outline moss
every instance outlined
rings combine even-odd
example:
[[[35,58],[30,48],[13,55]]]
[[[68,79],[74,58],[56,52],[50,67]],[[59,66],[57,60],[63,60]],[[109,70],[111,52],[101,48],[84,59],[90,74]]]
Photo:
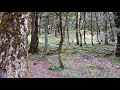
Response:
[[[11,33],[14,37],[15,36],[17,35],[17,37],[19,33],[20,34],[19,28],[21,27],[19,27],[21,23],[22,25],[24,21],[23,19],[21,22],[20,22],[18,18],[22,16],[22,13],[14,12],[15,13],[11,12],[7,13],[8,12],[4,13],[1,24],[0,25],[0,32],[4,31],[7,32]],[[16,27],[16,25],[17,25],[17,26]],[[11,28],[11,29],[10,30],[10,28]]]

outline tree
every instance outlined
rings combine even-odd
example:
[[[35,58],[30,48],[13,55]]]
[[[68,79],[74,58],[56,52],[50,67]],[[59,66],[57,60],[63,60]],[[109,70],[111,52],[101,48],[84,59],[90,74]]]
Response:
[[[104,12],[105,22],[105,26],[104,30],[105,36],[105,45],[106,45],[110,44],[108,42],[107,32],[108,26],[107,16],[107,12]]]
[[[117,34],[117,43],[115,55],[116,57],[120,57],[120,30]],[[115,22],[116,28],[118,28],[119,30],[120,26],[120,12],[114,12],[115,17],[116,16],[114,20]]]
[[[70,46],[69,35],[69,25],[68,27],[69,23],[68,19],[69,21],[68,16],[67,14],[66,19],[66,28],[67,26],[66,30],[67,28],[67,33],[68,43]]]
[[[3,71],[4,69],[4,72],[6,72],[4,77],[9,78],[22,78],[26,77],[28,72],[27,67],[27,51],[28,53],[27,40],[28,33],[27,20],[28,15],[27,13],[17,12],[4,12],[3,17],[2,15],[2,20],[0,24],[0,66]]]
[[[79,23],[79,28],[78,26],[79,31],[80,41],[80,46],[82,46],[82,40],[81,27],[81,13],[80,11]]]
[[[48,51],[48,45],[47,47],[48,43],[48,30],[49,18],[48,16],[44,17],[46,18],[45,27],[45,32],[44,30],[45,36],[45,48],[44,53],[45,51],[45,57]]]
[[[78,28],[78,12],[76,12],[76,44],[79,45],[79,40],[78,33],[79,35],[78,31],[79,33]]]
[[[38,36],[38,12],[31,12],[32,21],[32,25],[31,36],[31,40],[29,52],[30,53],[35,54],[33,53],[38,53],[38,45],[39,41]]]
[[[115,41],[113,29],[112,24],[110,17],[110,13],[108,11],[109,19],[109,20],[111,32],[110,37],[112,39],[110,40],[114,42]]]
[[[91,43],[93,46],[93,26],[92,28],[93,24],[92,26],[92,20],[93,16],[92,15],[92,11],[91,14]]]
[[[86,39],[85,41],[86,36],[85,38],[86,33],[86,29],[85,31],[86,27],[86,12],[84,12],[84,44],[86,44]]]
[[[97,35],[97,40],[99,44],[101,44],[99,38],[98,38],[100,35],[100,29],[98,19],[98,12],[95,12],[97,13],[93,13],[95,14],[96,22]]]
[[[62,45],[64,41],[65,32],[63,30],[65,29],[62,29],[62,14],[63,13],[59,12],[59,20],[60,24],[59,22],[60,26],[59,24],[60,28],[60,30],[61,34],[60,32],[61,36],[60,43],[59,43],[58,56],[59,63],[61,68],[64,69],[64,66],[62,62],[61,57]]]
[[[42,17],[42,13],[41,11],[39,17],[38,22],[39,20],[38,25],[39,26],[38,29],[40,35],[41,33],[41,21]]]

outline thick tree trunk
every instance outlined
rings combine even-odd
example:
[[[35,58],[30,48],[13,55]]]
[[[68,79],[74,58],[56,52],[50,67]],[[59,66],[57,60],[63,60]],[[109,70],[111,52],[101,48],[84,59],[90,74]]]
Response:
[[[116,57],[120,57],[120,32],[118,33],[117,34],[117,43],[115,55]],[[115,23],[116,27],[120,29],[120,18],[119,20],[120,16],[120,12],[114,12],[114,14],[116,17],[114,21],[115,21]]]
[[[104,12],[105,18],[105,30],[104,28],[105,32],[104,30],[105,36],[105,45],[108,45],[109,44],[108,41],[107,28],[108,30],[107,25],[108,27],[107,23],[108,25],[107,18],[107,12]]]
[[[78,33],[79,35],[78,31],[79,33],[78,28],[78,12],[76,12],[76,44],[79,45],[79,40]]]
[[[35,54],[33,53],[38,53],[38,41],[39,43],[38,38],[38,13],[36,12],[37,13],[33,12],[32,13],[32,27],[31,36],[31,40],[29,52],[30,53]]]
[[[28,73],[26,65],[27,65],[27,42],[28,44],[27,39],[28,33],[27,20],[26,16],[27,14],[20,12],[8,12],[4,13],[4,14],[2,18],[2,21],[0,25],[0,68],[5,72],[3,76],[1,76],[0,77],[13,78],[25,78],[27,73]],[[1,75],[1,72],[0,74]]]
[[[64,41],[64,31],[63,30],[65,29],[62,29],[62,16],[60,11],[59,15],[60,14],[59,18],[60,24],[61,37],[60,43],[59,43],[58,56],[59,63],[61,68],[64,69],[64,64],[62,62],[61,57],[62,45]]]

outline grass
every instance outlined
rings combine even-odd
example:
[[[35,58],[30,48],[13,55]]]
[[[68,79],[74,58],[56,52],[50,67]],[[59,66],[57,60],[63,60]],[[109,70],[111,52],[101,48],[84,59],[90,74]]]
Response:
[[[84,43],[82,47],[81,47],[78,45],[76,45],[76,36],[75,31],[71,30],[69,36],[70,34],[70,39],[69,37],[71,45],[68,44],[67,36],[65,32],[65,40],[63,44],[62,51],[63,54],[62,53],[62,58],[63,60],[67,60],[68,59],[67,56],[64,55],[65,53],[80,54],[90,54],[97,57],[109,57],[113,55],[113,52],[108,50],[109,51],[103,50],[99,49],[101,48],[96,48],[98,45],[96,41],[96,38],[94,37],[94,45],[91,45],[91,38],[90,38],[91,36],[89,31],[87,32],[86,33],[86,43],[88,44],[84,45]],[[54,35],[54,33],[52,34],[48,34],[48,54],[46,55],[50,55],[57,54],[60,40],[60,36],[57,37],[57,39]],[[37,46],[41,49],[39,50],[44,50],[44,42],[45,44],[44,36],[45,38],[44,34],[40,35],[39,36],[39,46]],[[30,43],[31,35],[29,35],[28,38],[29,43]],[[37,56],[41,58],[41,56],[37,55],[35,56]],[[100,45],[104,47],[106,45]],[[83,35],[83,30],[81,30],[82,32]],[[95,36],[97,34],[93,35]],[[109,48],[108,45],[107,48]]]
[[[66,61],[70,59],[68,58],[66,53],[65,53],[61,55],[61,59],[62,61]]]
[[[112,57],[110,57],[113,62],[120,62],[120,57],[110,56]]]
[[[72,54],[78,54],[79,53],[78,49],[73,47],[71,51]]]
[[[59,65],[58,65],[54,63],[49,61],[48,63],[48,67],[50,68],[47,69],[52,70],[59,70],[60,69]]]
[[[92,69],[96,68],[96,65],[94,64],[86,64],[86,67]]]

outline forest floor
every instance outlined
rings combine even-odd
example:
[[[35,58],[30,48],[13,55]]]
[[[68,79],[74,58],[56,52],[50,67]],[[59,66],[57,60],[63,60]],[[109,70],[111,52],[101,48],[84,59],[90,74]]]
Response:
[[[89,34],[86,36],[86,40],[87,44],[81,47],[78,45],[76,45],[76,43],[75,32],[71,31],[70,36],[70,44],[72,45],[68,45],[68,41],[66,36],[65,39],[65,41],[63,45],[62,52],[62,61],[65,67],[63,70],[59,68],[58,58],[57,51],[60,39],[60,37],[54,37],[54,34],[49,34],[48,37],[48,53],[47,57],[43,57],[42,53],[44,50],[44,35],[40,35],[39,40],[39,45],[40,51],[38,54],[34,54],[34,55],[29,54],[29,62],[30,78],[120,78],[120,58],[116,58],[114,55],[114,52],[116,47],[115,43],[113,43],[110,45],[98,44],[98,42],[96,42],[96,38],[94,34],[94,45],[91,45],[90,35]],[[30,43],[30,40],[29,41]]]
[[[57,68],[59,65],[58,61],[58,57],[57,54],[48,55],[46,60],[43,58],[38,57],[41,55],[30,55],[29,60],[30,58],[29,62],[30,78],[120,78],[120,66],[119,59],[115,58],[113,54],[115,53],[113,52],[111,52],[111,53],[106,50],[110,49],[114,49],[114,47],[113,46],[103,45],[94,45],[94,47],[96,47],[91,53],[90,50],[88,54],[88,52],[82,53],[86,50],[85,49],[87,50],[91,48],[92,47],[86,47],[82,48],[84,51],[82,51],[77,48],[75,50],[75,46],[71,53],[69,49],[65,50],[65,53],[63,52],[64,53],[63,62],[65,66],[65,69],[63,70],[59,69],[61,68]],[[80,52],[74,51],[78,49],[78,50]],[[52,70],[48,69],[50,68],[54,69]],[[98,51],[98,48],[100,50],[102,51]]]

